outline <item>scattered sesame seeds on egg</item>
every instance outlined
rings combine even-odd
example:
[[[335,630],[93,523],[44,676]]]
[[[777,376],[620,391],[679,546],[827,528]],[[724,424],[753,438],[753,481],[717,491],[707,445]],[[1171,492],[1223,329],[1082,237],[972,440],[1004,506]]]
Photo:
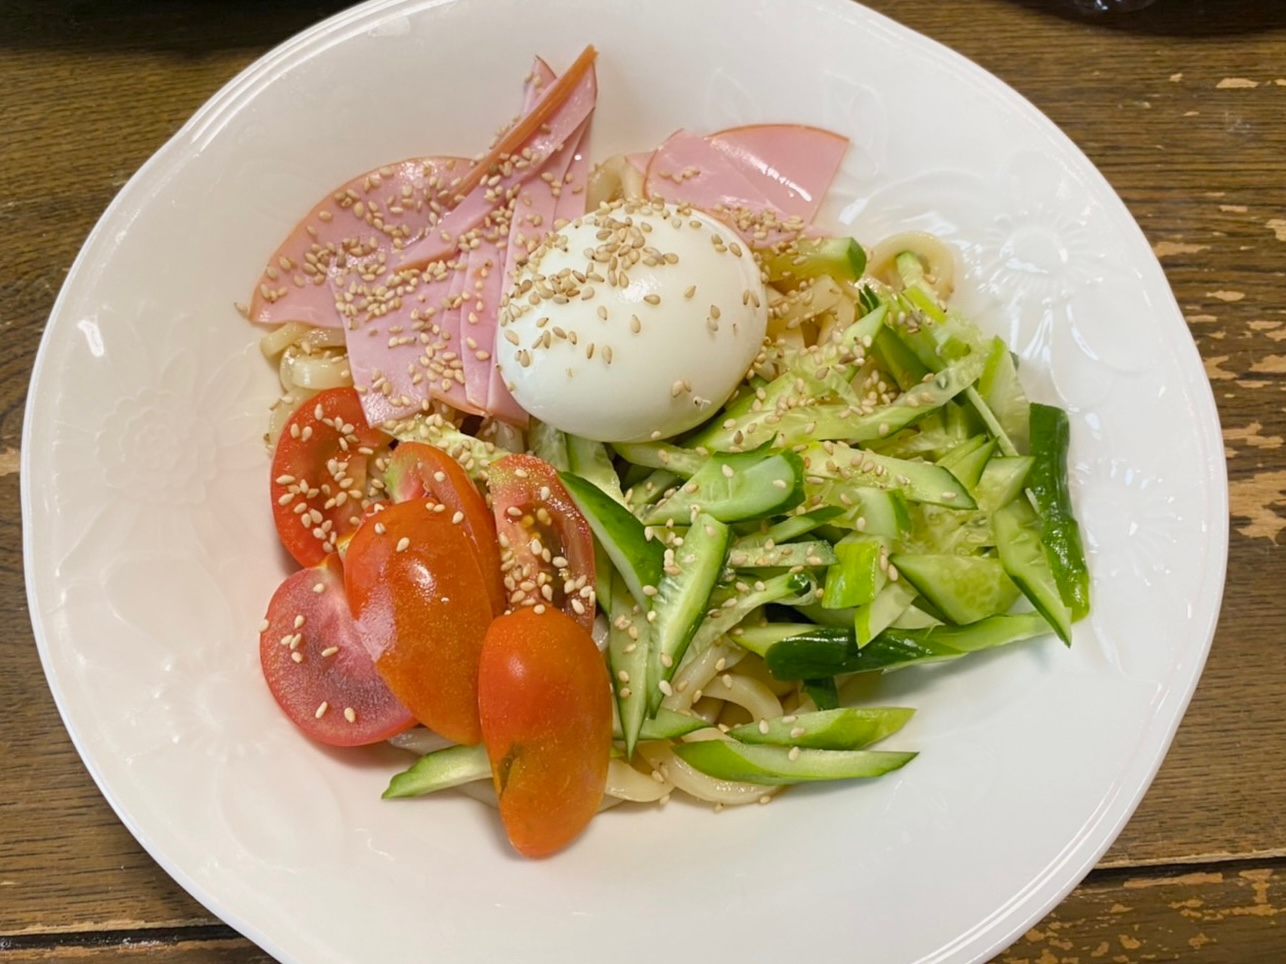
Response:
[[[673,436],[701,423],[721,405],[740,382],[761,347],[767,326],[767,302],[757,263],[725,225],[694,209],[653,201],[606,204],[550,235],[518,272],[501,313],[496,362],[503,378],[519,404],[536,418],[566,432],[601,441],[635,441]]]

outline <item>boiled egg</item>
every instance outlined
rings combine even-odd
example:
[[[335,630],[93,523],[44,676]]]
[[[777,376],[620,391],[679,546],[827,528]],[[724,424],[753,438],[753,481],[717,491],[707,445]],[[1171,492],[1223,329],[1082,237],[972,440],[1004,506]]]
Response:
[[[727,226],[697,210],[655,201],[617,202],[580,217],[549,236],[519,270],[500,314],[495,357],[500,373],[517,402],[532,416],[562,431],[599,441],[618,442],[668,438],[694,427],[712,415],[740,383],[762,346],[768,320],[767,299],[756,258]]]

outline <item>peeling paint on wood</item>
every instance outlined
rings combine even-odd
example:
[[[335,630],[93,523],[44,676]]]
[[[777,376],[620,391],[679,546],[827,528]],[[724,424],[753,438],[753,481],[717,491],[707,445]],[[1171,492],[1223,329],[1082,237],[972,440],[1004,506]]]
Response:
[[[1250,89],[1259,87],[1258,82],[1248,78],[1231,77],[1220,80],[1216,86],[1217,89]]]
[[[1222,363],[1228,360],[1230,356],[1212,356],[1203,359],[1204,366],[1208,377],[1212,380],[1232,380],[1239,376],[1235,373],[1226,371],[1220,367]]]
[[[1286,373],[1286,355],[1269,355],[1260,359],[1253,363],[1250,370],[1259,373],[1270,373],[1277,374]]]
[[[1271,450],[1280,448],[1283,444],[1283,437],[1274,435],[1262,435],[1262,424],[1256,420],[1243,428],[1238,429],[1227,427],[1223,428],[1223,436],[1226,444],[1227,458],[1232,459],[1238,454],[1232,446],[1239,442],[1255,448]]]
[[[1198,253],[1209,249],[1209,245],[1194,244],[1170,241],[1161,241],[1153,245],[1153,252],[1158,259],[1176,255]]]
[[[1244,524],[1235,525],[1236,531],[1249,538],[1261,538],[1276,542],[1286,528],[1286,470],[1260,472],[1247,479],[1240,479],[1230,482],[1229,489],[1230,511],[1235,523],[1238,519],[1246,520]]]

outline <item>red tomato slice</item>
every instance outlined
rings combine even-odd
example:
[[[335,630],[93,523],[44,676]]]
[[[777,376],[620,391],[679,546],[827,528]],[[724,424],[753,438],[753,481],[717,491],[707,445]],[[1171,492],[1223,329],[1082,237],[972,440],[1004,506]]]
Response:
[[[501,561],[494,520],[484,498],[462,467],[449,455],[436,447],[417,442],[401,442],[390,458],[385,475],[387,493],[394,502],[426,499],[442,504],[453,520],[457,517],[471,541],[484,579],[494,615],[502,614],[507,604],[500,571]]]
[[[279,439],[272,463],[271,494],[275,522],[282,544],[301,566],[316,566],[360,523],[364,510],[379,497],[383,460],[387,458],[391,436],[367,425],[357,392],[352,387],[324,390],[305,403],[290,417]]]
[[[345,559],[345,585],[359,633],[379,672],[391,690],[419,721],[456,743],[477,744],[481,738],[477,700],[478,665],[484,636],[492,619],[491,605],[472,543],[463,526],[434,502],[420,500],[387,504],[370,515],[351,537]]]
[[[320,566],[296,571],[281,584],[269,603],[265,627],[260,634],[261,667],[270,690],[288,717],[310,737],[328,745],[354,746],[380,742],[414,725],[414,716],[400,704],[378,673],[356,630],[344,591],[343,574],[337,555],[330,555]]]
[[[501,552],[501,565],[509,606],[514,609],[543,602],[561,609],[587,629],[592,626],[595,612],[595,570],[593,540],[589,525],[565,489],[552,465],[534,456],[516,453],[496,461],[489,470],[489,483]]]
[[[491,624],[482,650],[478,697],[483,738],[491,765],[501,815],[510,842],[519,853],[529,857],[545,856],[563,848],[582,832],[597,811],[604,793],[611,750],[612,710],[611,684],[605,662],[586,629],[558,609],[537,605],[498,618]]]

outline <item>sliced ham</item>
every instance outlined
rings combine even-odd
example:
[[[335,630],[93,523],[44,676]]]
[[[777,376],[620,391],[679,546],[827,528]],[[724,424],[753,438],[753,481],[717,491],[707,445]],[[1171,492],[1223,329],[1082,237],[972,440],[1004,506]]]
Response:
[[[779,212],[808,222],[814,218],[838,170],[849,143],[848,139],[831,131],[802,125],[765,125],[741,126],[717,132],[707,138],[713,147],[725,154],[739,170],[748,175]]]
[[[488,410],[490,380],[495,367],[493,359],[500,300],[505,289],[505,251],[497,242],[486,241],[470,251],[463,303],[460,310],[460,350],[464,365],[466,398],[470,406],[483,411]]]
[[[815,128],[792,125],[760,125],[733,129],[704,137],[682,130],[669,137],[650,157],[644,189],[648,196],[688,204],[724,220],[754,248],[766,248],[806,231],[833,179],[848,142],[841,136]]]
[[[345,273],[352,262],[368,263],[381,250],[387,258],[395,249],[418,240],[440,212],[450,205],[450,180],[459,178],[469,167],[468,160],[452,157],[417,157],[367,172],[330,191],[292,231],[270,258],[254,289],[248,315],[252,321],[272,325],[295,321],[319,327],[338,328],[344,324],[333,293],[333,276]]]
[[[544,116],[529,137],[497,155],[486,177],[462,197],[457,205],[430,231],[403,252],[399,264],[414,268],[447,256],[456,249],[462,237],[476,229],[493,209],[516,196],[522,184],[531,178],[544,174],[548,163],[576,134],[592,113],[597,97],[596,78],[591,59],[570,89],[561,86],[562,78],[542,88],[535,102],[514,127],[521,128],[527,119]]]

